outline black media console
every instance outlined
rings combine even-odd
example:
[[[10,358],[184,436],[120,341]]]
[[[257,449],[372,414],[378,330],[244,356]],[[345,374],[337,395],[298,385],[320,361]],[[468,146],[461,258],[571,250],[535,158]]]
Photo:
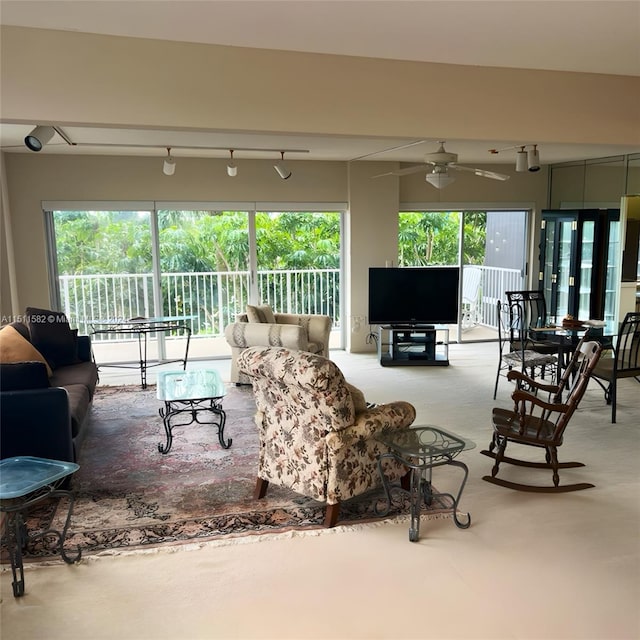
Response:
[[[378,354],[381,366],[447,366],[449,362],[448,355],[449,329],[448,325],[379,325]]]

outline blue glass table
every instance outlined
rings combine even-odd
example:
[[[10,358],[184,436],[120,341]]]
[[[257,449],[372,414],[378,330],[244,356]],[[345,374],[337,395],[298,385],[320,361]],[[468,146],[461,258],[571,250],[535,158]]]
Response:
[[[6,526],[6,540],[13,576],[12,584],[14,597],[24,596],[25,585],[24,578],[23,553],[28,543],[37,539],[54,536],[57,540],[57,549],[65,563],[72,564],[79,561],[82,553],[79,547],[75,555],[70,556],[65,552],[64,544],[72,513],[74,497],[71,491],[58,488],[65,478],[79,469],[79,465],[74,463],[27,456],[21,456],[0,460],[0,512],[9,514]],[[62,532],[51,528],[29,536],[23,514],[33,506],[49,498],[68,498],[68,509]]]
[[[164,401],[164,407],[159,409],[159,413],[163,420],[166,436],[166,444],[158,443],[158,450],[165,455],[171,449],[173,437],[173,428],[177,426],[185,426],[194,423],[217,425],[219,444],[227,450],[232,444],[232,439],[224,440],[224,430],[226,419],[226,415],[222,407],[222,401],[226,393],[226,387],[216,370],[210,369],[185,371],[168,371],[160,372],[157,377],[157,399]],[[182,414],[188,414],[192,417],[188,422],[172,423],[172,418]],[[212,415],[213,422],[201,422],[199,416],[208,413]]]

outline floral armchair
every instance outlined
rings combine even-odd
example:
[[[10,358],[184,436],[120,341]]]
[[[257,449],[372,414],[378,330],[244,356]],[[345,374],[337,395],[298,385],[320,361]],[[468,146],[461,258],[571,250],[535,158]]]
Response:
[[[238,368],[252,380],[257,409],[255,417],[260,439],[258,474],[254,498],[263,498],[270,482],[327,504],[324,526],[333,527],[338,520],[341,502],[359,495],[381,484],[378,468],[378,455],[390,451],[374,437],[382,430],[410,427],[415,418],[415,408],[407,402],[397,401],[369,408],[361,392],[347,383],[337,365],[323,356],[279,347],[252,347],[243,351],[238,359]],[[386,476],[393,482],[406,476],[407,469],[395,460],[385,459],[383,465]]]
[[[235,322],[225,327],[225,337],[231,348],[231,358],[230,381],[236,384],[251,384],[251,380],[237,367],[238,357],[245,348],[257,346],[278,346],[296,350],[301,350],[329,357],[329,341],[332,322],[331,317],[326,315],[274,313],[268,305],[254,306],[248,304],[246,313],[238,316]]]

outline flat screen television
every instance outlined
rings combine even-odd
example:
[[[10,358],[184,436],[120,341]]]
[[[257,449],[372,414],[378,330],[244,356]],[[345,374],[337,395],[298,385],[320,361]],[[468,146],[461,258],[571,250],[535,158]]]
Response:
[[[369,324],[408,325],[452,324],[458,323],[459,267],[436,266],[432,267],[369,268]]]

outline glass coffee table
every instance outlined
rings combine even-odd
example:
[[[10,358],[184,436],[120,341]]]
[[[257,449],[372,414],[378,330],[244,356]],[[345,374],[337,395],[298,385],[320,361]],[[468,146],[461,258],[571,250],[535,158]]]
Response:
[[[58,488],[64,479],[79,469],[79,465],[75,463],[28,456],[19,456],[0,460],[0,512],[8,514],[5,529],[7,548],[10,559],[13,578],[12,584],[14,597],[23,596],[25,591],[23,553],[29,542],[39,539],[55,538],[57,550],[66,563],[71,564],[80,561],[81,553],[79,547],[76,554],[69,556],[63,548],[73,509],[74,497],[71,491]],[[50,498],[68,498],[67,514],[62,532],[51,528],[29,535],[24,516],[27,511],[39,503]]]
[[[452,505],[454,522],[458,528],[467,529],[471,523],[470,513],[464,514],[464,521],[459,518],[458,505],[468,477],[468,468],[464,463],[454,459],[460,452],[475,448],[475,443],[435,426],[417,426],[380,433],[377,439],[391,450],[379,456],[378,465],[386,500],[386,509],[375,508],[378,516],[387,516],[391,509],[391,491],[396,490],[408,493],[410,498],[410,512],[411,516],[409,538],[413,543],[419,539],[420,517],[422,502],[429,508],[436,502],[446,508]],[[444,465],[454,466],[463,469],[464,475],[456,496],[451,494],[434,492],[432,484],[432,470],[436,467]],[[403,486],[391,486],[383,470],[383,461],[387,458],[395,459],[410,470],[410,480],[408,489]]]
[[[160,372],[157,377],[157,399],[164,401],[164,407],[159,409],[159,413],[163,420],[166,436],[166,444],[158,443],[158,449],[160,453],[167,454],[171,449],[173,438],[173,428],[181,426],[185,426],[193,423],[217,425],[219,443],[223,448],[228,449],[232,443],[231,437],[225,442],[224,435],[226,415],[222,407],[222,402],[226,392],[226,387],[216,370],[210,369],[185,371],[168,371]],[[186,422],[173,422],[173,418],[183,414],[191,415],[191,419]],[[209,415],[213,421],[200,421],[202,415]]]

